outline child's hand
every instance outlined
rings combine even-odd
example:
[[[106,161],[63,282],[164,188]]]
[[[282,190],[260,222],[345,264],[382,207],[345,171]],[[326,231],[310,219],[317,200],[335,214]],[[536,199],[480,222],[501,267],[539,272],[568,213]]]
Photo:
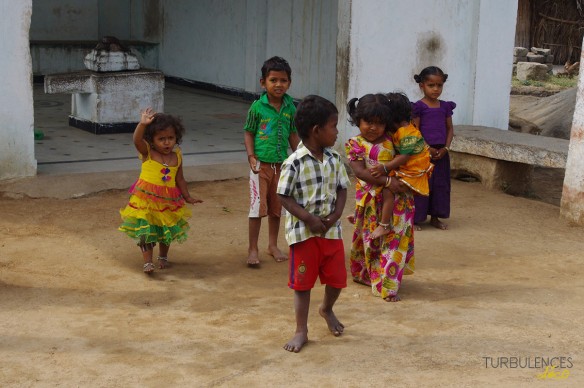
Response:
[[[379,164],[374,166],[370,168],[370,172],[373,177],[376,178],[383,176],[387,176],[386,170],[384,165],[381,163]]]
[[[185,198],[185,201],[188,203],[193,204],[198,203],[202,203],[203,201],[197,198],[193,198],[189,196],[190,197]]]
[[[255,155],[250,155],[248,158],[250,168],[254,174],[258,174],[260,170],[259,165],[260,165],[259,161]]]
[[[312,233],[318,233],[318,234],[326,232],[328,229],[321,218],[316,216],[312,215],[309,221],[306,223]]]
[[[330,216],[322,217],[321,220],[325,226],[327,231],[336,224],[337,219],[335,219],[332,215],[328,215]]]
[[[147,108],[141,112],[141,115],[140,124],[147,125],[148,125],[152,122],[156,115],[156,114],[152,108],[149,107]]]

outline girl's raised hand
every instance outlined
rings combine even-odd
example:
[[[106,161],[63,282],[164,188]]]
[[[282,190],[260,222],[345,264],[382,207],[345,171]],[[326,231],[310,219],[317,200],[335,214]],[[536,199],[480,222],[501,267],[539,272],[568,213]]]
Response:
[[[147,125],[149,125],[153,120],[156,114],[152,108],[149,107],[142,111],[141,110],[141,115],[140,124]]]

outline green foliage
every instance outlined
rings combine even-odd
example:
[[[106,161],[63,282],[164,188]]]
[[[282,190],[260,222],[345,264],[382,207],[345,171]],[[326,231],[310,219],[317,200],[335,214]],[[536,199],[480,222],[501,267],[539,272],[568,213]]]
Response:
[[[559,77],[555,75],[551,75],[546,81],[522,80],[523,81],[518,80],[515,75],[512,78],[512,86],[516,87],[525,86],[531,86],[545,89],[558,91],[569,88],[576,87],[578,82],[578,75],[571,78],[567,77]]]

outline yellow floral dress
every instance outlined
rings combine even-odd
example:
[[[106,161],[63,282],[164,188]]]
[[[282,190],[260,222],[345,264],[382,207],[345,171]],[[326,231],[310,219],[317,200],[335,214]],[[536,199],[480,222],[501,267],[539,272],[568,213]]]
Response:
[[[350,257],[350,269],[354,281],[360,283],[371,286],[373,294],[385,298],[397,295],[400,287],[403,274],[413,274],[415,267],[413,218],[414,220],[414,199],[411,191],[404,193],[396,193],[393,213],[392,232],[380,238],[372,240],[370,236],[377,226],[380,219],[383,199],[382,192],[382,187],[372,185],[364,181],[357,179],[356,188],[356,197],[355,220]],[[395,153],[391,138],[388,134],[386,140],[378,145],[369,142],[360,136],[349,139],[345,146],[349,161],[363,160],[368,167],[384,162],[392,161]]]
[[[130,196],[127,206],[120,211],[123,222],[118,229],[137,241],[138,244],[153,243],[162,243],[168,245],[174,241],[182,242],[186,239],[189,226],[186,220],[191,216],[191,212],[186,206],[180,190],[176,185],[176,176],[178,169],[182,162],[182,155],[178,147],[174,151],[177,156],[178,162],[176,166],[168,166],[151,159],[149,149],[147,160],[143,161],[140,177],[129,190]]]

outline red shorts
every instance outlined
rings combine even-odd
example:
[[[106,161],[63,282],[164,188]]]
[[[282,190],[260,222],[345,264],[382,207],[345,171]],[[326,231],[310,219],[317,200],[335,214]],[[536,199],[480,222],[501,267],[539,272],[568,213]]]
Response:
[[[290,265],[288,286],[297,291],[304,291],[312,289],[314,287],[317,277],[320,277],[321,284],[325,284],[335,288],[345,288],[347,284],[347,274],[345,264],[345,257],[343,239],[328,239],[320,237],[312,237],[304,241],[294,244],[290,248]]]

